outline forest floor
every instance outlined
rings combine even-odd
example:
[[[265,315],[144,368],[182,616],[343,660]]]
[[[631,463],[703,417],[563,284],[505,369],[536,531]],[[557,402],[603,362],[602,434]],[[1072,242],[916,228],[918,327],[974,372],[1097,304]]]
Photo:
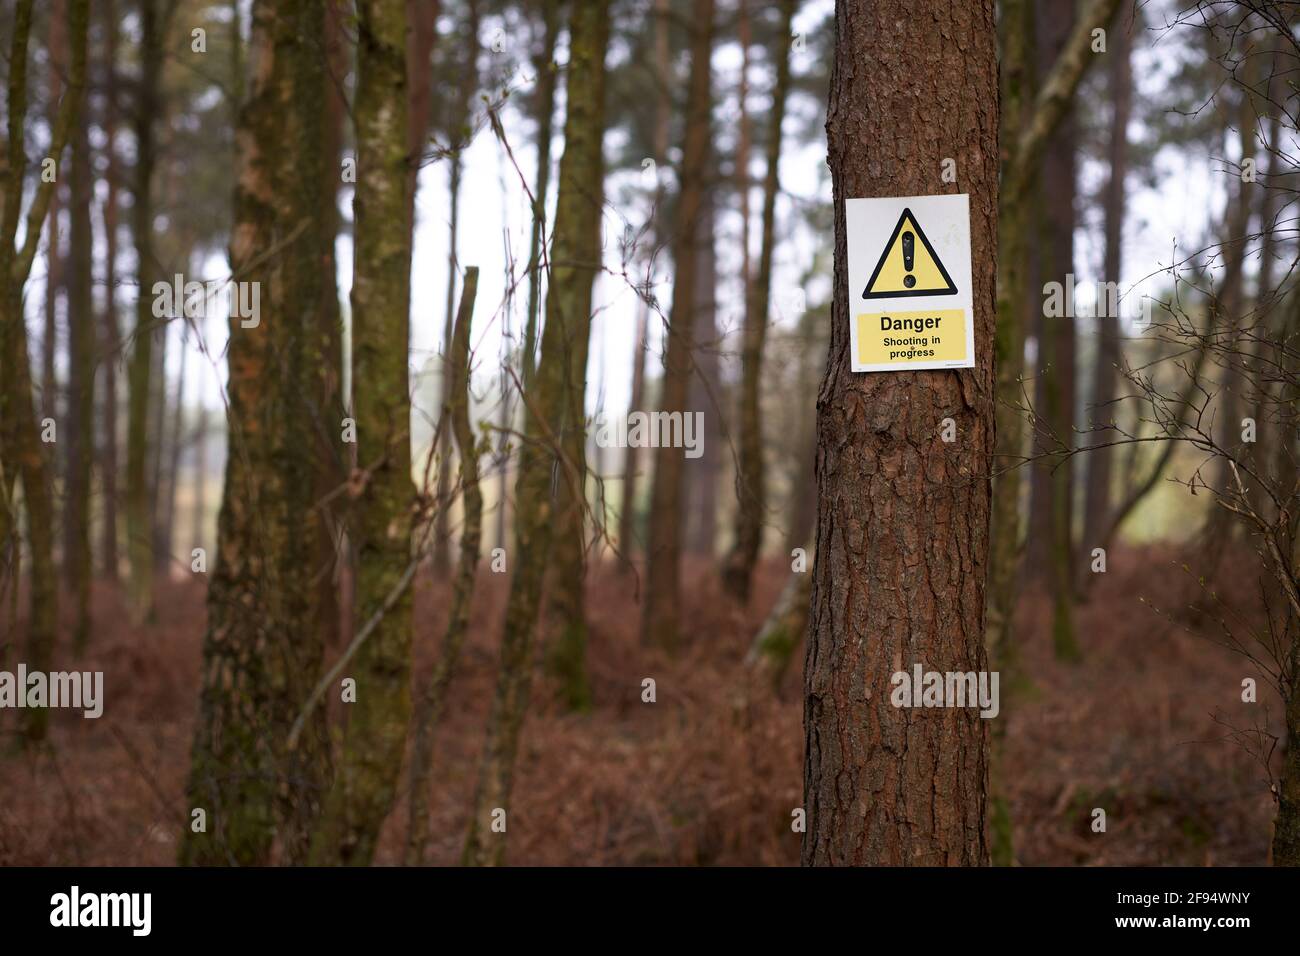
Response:
[[[1005,765],[1018,861],[1023,865],[1261,865],[1267,862],[1273,807],[1265,768],[1233,732],[1268,723],[1279,733],[1281,709],[1256,666],[1216,645],[1216,620],[1152,610],[1187,606],[1195,591],[1170,547],[1111,553],[1110,568],[1075,617],[1084,660],[1070,665],[1052,659],[1049,600],[1033,593],[1021,603],[1019,622],[1031,692],[1003,710],[1008,748]],[[676,659],[640,646],[634,581],[611,567],[592,571],[589,590],[591,713],[565,714],[540,671],[523,735],[509,824],[509,860],[521,864],[672,864],[797,865],[801,837],[791,830],[791,814],[802,799],[802,650],[777,690],[749,678],[743,660],[754,632],[781,586],[788,565],[776,560],[762,567],[750,611],[741,613],[725,599],[709,566],[698,562],[685,567],[684,647]],[[188,816],[184,795],[205,614],[201,585],[189,580],[162,585],[157,623],[133,631],[112,588],[97,587],[94,643],[77,669],[104,670],[107,704],[100,720],[54,711],[49,745],[33,752],[16,747],[16,713],[0,712],[0,864],[166,865],[174,861],[178,831]],[[486,571],[479,574],[472,629],[435,752],[430,863],[458,862],[495,675],[495,653],[509,576]],[[449,587],[424,574],[416,594],[417,657],[421,687],[440,641]],[[397,863],[407,827],[404,798],[386,825],[378,862]],[[1223,599],[1257,619],[1262,612],[1253,579],[1220,582]],[[1259,704],[1240,701],[1244,677],[1258,679]],[[1106,809],[1106,833],[1091,832],[1094,807]],[[645,677],[656,679],[656,703],[640,700]],[[0,646],[0,656],[12,670],[14,653]]]

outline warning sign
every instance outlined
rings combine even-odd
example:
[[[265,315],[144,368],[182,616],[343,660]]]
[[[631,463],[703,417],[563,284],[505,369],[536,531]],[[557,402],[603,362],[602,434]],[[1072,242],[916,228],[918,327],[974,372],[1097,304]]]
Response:
[[[851,330],[852,370],[856,372],[974,367],[973,316],[971,309],[969,220],[968,195],[953,195],[846,200]]]

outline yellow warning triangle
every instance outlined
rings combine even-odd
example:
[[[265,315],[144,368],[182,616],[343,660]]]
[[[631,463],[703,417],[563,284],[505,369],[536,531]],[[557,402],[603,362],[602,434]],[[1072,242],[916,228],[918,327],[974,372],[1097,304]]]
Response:
[[[910,210],[905,207],[862,295],[863,299],[956,294],[957,290],[948,273]]]

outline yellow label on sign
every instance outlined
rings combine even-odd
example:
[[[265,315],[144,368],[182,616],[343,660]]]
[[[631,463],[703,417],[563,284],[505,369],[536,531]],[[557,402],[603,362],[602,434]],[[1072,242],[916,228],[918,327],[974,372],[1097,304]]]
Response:
[[[968,358],[965,310],[961,309],[863,313],[856,317],[857,328],[858,364],[865,367],[895,363],[902,365],[918,362],[965,362]]]

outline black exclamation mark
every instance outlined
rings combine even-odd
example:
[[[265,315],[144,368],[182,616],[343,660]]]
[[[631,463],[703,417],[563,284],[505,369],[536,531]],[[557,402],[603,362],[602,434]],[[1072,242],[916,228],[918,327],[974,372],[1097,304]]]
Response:
[[[917,279],[912,273],[914,266],[914,254],[915,236],[910,230],[902,234],[902,248],[904,267],[908,274],[904,278],[904,285],[909,289],[915,286]]]

